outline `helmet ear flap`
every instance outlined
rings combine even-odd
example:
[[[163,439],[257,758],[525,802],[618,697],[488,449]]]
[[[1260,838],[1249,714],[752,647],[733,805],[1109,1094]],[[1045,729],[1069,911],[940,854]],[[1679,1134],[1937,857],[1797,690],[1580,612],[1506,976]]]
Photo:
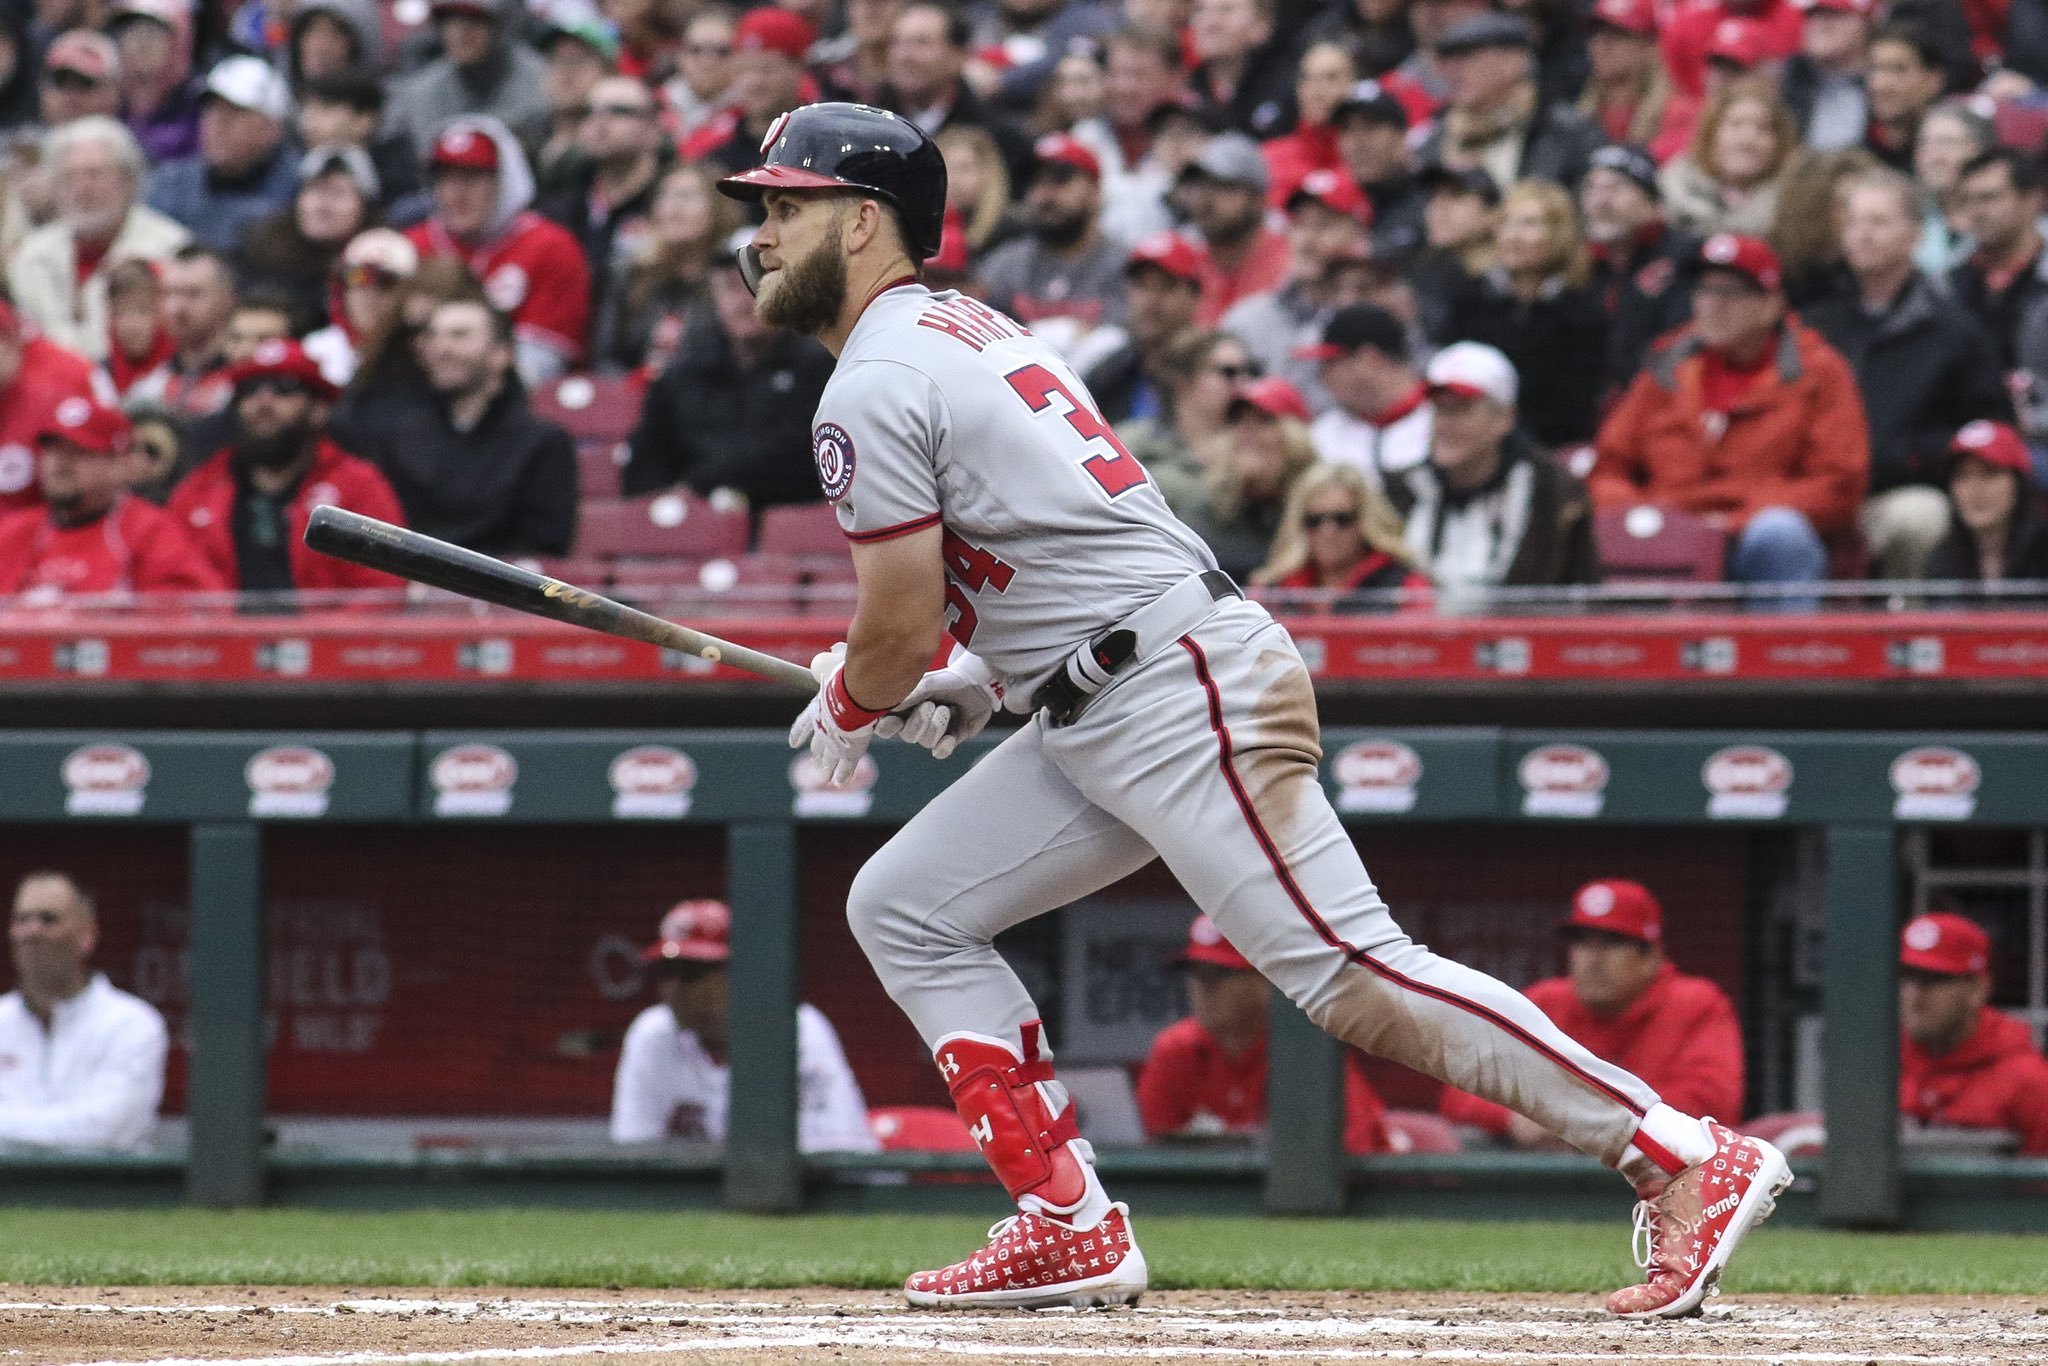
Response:
[[[742,280],[751,295],[758,295],[758,287],[765,275],[758,249],[750,241],[736,249],[735,256]]]

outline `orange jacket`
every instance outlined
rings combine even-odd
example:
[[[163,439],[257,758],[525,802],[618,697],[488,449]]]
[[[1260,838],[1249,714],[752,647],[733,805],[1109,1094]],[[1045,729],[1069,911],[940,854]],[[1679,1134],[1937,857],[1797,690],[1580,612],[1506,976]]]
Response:
[[[2009,1130],[2020,1135],[2022,1155],[2048,1157],[2048,1060],[2033,1048],[2030,1032],[2021,1020],[1985,1006],[1973,1031],[1955,1050],[1936,1058],[1901,1033],[1900,1104],[1904,1112],[1922,1123],[1959,1127]]]
[[[1711,980],[1683,975],[1667,961],[1648,987],[1627,1009],[1612,1017],[1596,1016],[1581,1003],[1567,977],[1545,979],[1524,992],[1561,1030],[1602,1059],[1629,1070],[1657,1091],[1662,1101],[1689,1115],[1710,1115],[1732,1125],[1741,1116],[1744,1088],[1744,1055],[1738,1019],[1728,996]],[[1508,1111],[1498,1105],[1447,1087],[1438,1107],[1444,1119],[1504,1134],[1508,1128]]]
[[[1869,478],[1869,440],[1864,409],[1851,367],[1817,334],[1789,318],[1780,337],[1776,358],[1726,417],[1707,411],[1702,401],[1703,347],[1689,330],[1654,352],[1596,437],[1597,462],[1587,484],[1597,507],[1604,509],[1663,502],[1698,513],[1728,513],[1739,526],[1764,507],[1781,506],[1803,513],[1823,536],[1850,529]]]

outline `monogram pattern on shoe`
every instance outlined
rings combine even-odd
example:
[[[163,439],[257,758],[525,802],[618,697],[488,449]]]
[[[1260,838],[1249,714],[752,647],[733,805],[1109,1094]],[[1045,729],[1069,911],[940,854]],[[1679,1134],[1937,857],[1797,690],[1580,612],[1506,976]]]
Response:
[[[1775,1194],[1790,1182],[1789,1170],[1773,1148],[1709,1120],[1706,1125],[1717,1146],[1713,1157],[1684,1171],[1657,1190],[1645,1188],[1636,1208],[1632,1242],[1636,1263],[1648,1273],[1645,1282],[1616,1291],[1606,1300],[1609,1312],[1619,1315],[1680,1315],[1696,1312],[1701,1301],[1718,1292],[1718,1274],[1744,1232],[1773,1212]],[[1769,1190],[1738,1220],[1744,1198],[1759,1181],[1769,1181]]]
[[[1124,1208],[1115,1206],[1097,1227],[1079,1230],[1033,1213],[1021,1213],[1000,1221],[989,1230],[989,1243],[965,1260],[944,1268],[917,1273],[909,1279],[906,1289],[943,1296],[1080,1287],[1114,1272],[1134,1250]]]

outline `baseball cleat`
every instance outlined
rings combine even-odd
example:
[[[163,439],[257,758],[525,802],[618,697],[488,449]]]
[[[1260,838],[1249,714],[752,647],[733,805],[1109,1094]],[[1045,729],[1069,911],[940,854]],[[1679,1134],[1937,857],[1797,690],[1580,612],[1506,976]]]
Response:
[[[1146,1261],[1130,1232],[1127,1206],[1116,1202],[1098,1225],[1081,1230],[1029,1211],[1004,1219],[990,1229],[988,1244],[965,1260],[940,1269],[915,1273],[904,1284],[909,1305],[920,1308],[1083,1308],[1134,1304],[1149,1285]]]
[[[1717,1293],[1719,1277],[1744,1235],[1774,1212],[1775,1198],[1793,1180],[1785,1157],[1768,1142],[1738,1134],[1708,1118],[1705,1123],[1717,1146],[1713,1157],[1682,1172],[1655,1191],[1645,1188],[1636,1207],[1633,1244],[1637,1264],[1649,1273],[1645,1282],[1615,1291],[1606,1300],[1607,1311],[1620,1317],[1682,1317],[1699,1313],[1704,1300]]]

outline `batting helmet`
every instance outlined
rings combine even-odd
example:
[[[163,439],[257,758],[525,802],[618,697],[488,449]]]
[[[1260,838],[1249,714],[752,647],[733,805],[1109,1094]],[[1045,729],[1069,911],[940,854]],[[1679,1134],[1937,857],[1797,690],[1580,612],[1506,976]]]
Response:
[[[735,199],[758,202],[769,189],[848,188],[868,192],[895,208],[912,250],[920,260],[936,255],[940,247],[946,195],[946,167],[937,146],[915,124],[887,110],[852,103],[832,102],[805,105],[778,117],[762,142],[762,164],[719,181],[720,191]]]

